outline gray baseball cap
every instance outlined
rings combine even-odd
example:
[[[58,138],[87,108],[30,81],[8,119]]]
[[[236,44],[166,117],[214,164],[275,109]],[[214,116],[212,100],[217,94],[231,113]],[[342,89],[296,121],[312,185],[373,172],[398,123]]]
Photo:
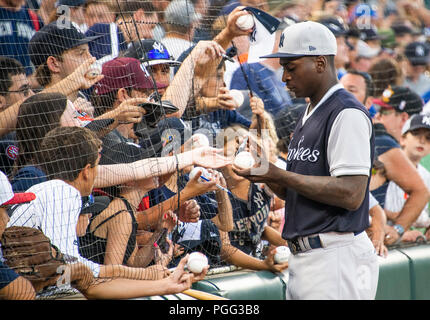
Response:
[[[193,5],[191,1],[187,0],[173,0],[168,6],[165,11],[165,22],[184,26],[190,26],[194,22],[200,19],[201,15],[196,13]]]
[[[313,56],[336,55],[337,51],[337,43],[334,35],[326,26],[321,23],[310,21],[306,21],[293,24],[285,28],[281,35],[278,52],[268,55],[259,58],[297,58],[305,56]]]

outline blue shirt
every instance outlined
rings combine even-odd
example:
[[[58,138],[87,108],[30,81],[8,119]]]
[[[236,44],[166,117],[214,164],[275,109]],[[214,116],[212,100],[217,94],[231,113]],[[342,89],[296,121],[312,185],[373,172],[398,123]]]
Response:
[[[30,15],[27,7],[23,6],[20,10],[16,12],[0,7],[0,55],[16,59],[25,67],[26,74],[28,75],[33,73],[34,69],[29,56],[28,47],[29,42],[37,30],[36,26],[33,21]],[[37,17],[40,29],[43,25],[42,20],[38,17]]]
[[[230,85],[230,89],[246,90],[248,89],[243,72],[245,73],[248,79],[251,90],[257,94],[264,102],[265,110],[272,114],[274,117],[280,111],[286,108],[292,104],[290,96],[286,90],[286,86],[275,72],[261,63],[257,62],[255,63],[243,63],[243,71],[242,73],[242,68],[238,68],[233,74]],[[252,116],[252,112],[247,114]]]
[[[252,122],[235,110],[228,110],[220,109],[213,112],[211,112],[206,115],[201,115],[198,119],[194,120],[199,122],[199,123],[197,128],[195,128],[193,123],[193,131],[196,129],[201,128],[207,129],[215,135],[221,131],[221,130],[226,128],[234,124],[240,124],[248,128],[249,128]]]
[[[92,56],[96,57],[97,60],[105,56],[114,54],[114,58],[118,55],[113,53],[127,50],[127,44],[125,40],[124,36],[118,27],[113,23],[110,24],[106,23],[97,23],[92,26],[86,31],[85,35],[88,37],[101,35],[105,35],[95,40],[88,43],[90,52]],[[112,32],[114,30],[117,32]]]
[[[34,166],[28,166],[21,168],[13,178],[11,182],[12,188],[14,192],[24,192],[34,185],[40,183],[44,182],[48,180],[45,173],[38,167]]]

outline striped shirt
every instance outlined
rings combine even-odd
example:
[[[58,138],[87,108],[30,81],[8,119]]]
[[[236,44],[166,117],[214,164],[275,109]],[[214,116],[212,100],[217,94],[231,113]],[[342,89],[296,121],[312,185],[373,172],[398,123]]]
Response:
[[[79,255],[76,228],[82,205],[82,201],[80,192],[72,186],[61,180],[51,180],[37,184],[27,190],[27,192],[32,192],[36,195],[36,199],[32,202],[19,205],[12,208],[12,215],[7,227],[14,226],[26,226],[40,229],[65,256],[67,261],[76,260],[86,265],[92,270],[95,277],[99,275],[100,267],[101,266],[84,258]]]

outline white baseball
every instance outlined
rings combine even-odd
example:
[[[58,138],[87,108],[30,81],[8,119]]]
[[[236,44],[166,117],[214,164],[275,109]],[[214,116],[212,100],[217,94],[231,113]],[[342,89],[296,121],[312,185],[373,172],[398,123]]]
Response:
[[[192,252],[189,256],[187,264],[187,269],[193,273],[194,273],[198,274],[202,272],[204,268],[208,265],[208,260],[206,256],[200,252]]]
[[[241,16],[236,20],[236,25],[242,30],[248,30],[254,27],[255,24],[253,15],[252,14],[249,14]]]
[[[234,161],[234,165],[243,169],[248,169],[254,166],[255,165],[255,161],[253,157],[250,152],[246,151],[242,151],[235,157]]]
[[[102,72],[102,68],[100,64],[96,62],[90,66],[90,67],[85,76],[89,78],[94,78],[101,74]]]
[[[202,176],[208,179],[211,179],[211,175],[205,168],[201,167],[194,167],[191,171],[189,175],[189,179],[191,180],[194,179],[194,178],[198,172],[199,171],[203,172],[202,173],[198,181],[201,182],[207,182],[200,178],[202,177]]]
[[[291,253],[289,248],[286,246],[279,246],[276,248],[276,252],[274,256],[274,260],[276,264],[281,264],[288,261],[288,259]]]
[[[193,145],[192,143],[193,148],[203,147],[210,146],[209,140],[206,135],[205,135],[201,133],[197,133],[192,136]]]
[[[243,103],[244,101],[244,97],[241,91],[240,91],[236,89],[233,89],[229,91],[230,97],[231,95],[236,104],[236,107],[240,107]]]

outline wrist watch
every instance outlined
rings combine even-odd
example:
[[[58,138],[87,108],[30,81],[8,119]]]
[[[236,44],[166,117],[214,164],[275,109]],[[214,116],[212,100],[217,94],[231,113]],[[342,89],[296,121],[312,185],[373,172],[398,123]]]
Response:
[[[398,236],[402,236],[404,232],[404,230],[403,226],[399,225],[401,224],[397,224],[392,227],[397,231],[397,233],[400,235]]]

